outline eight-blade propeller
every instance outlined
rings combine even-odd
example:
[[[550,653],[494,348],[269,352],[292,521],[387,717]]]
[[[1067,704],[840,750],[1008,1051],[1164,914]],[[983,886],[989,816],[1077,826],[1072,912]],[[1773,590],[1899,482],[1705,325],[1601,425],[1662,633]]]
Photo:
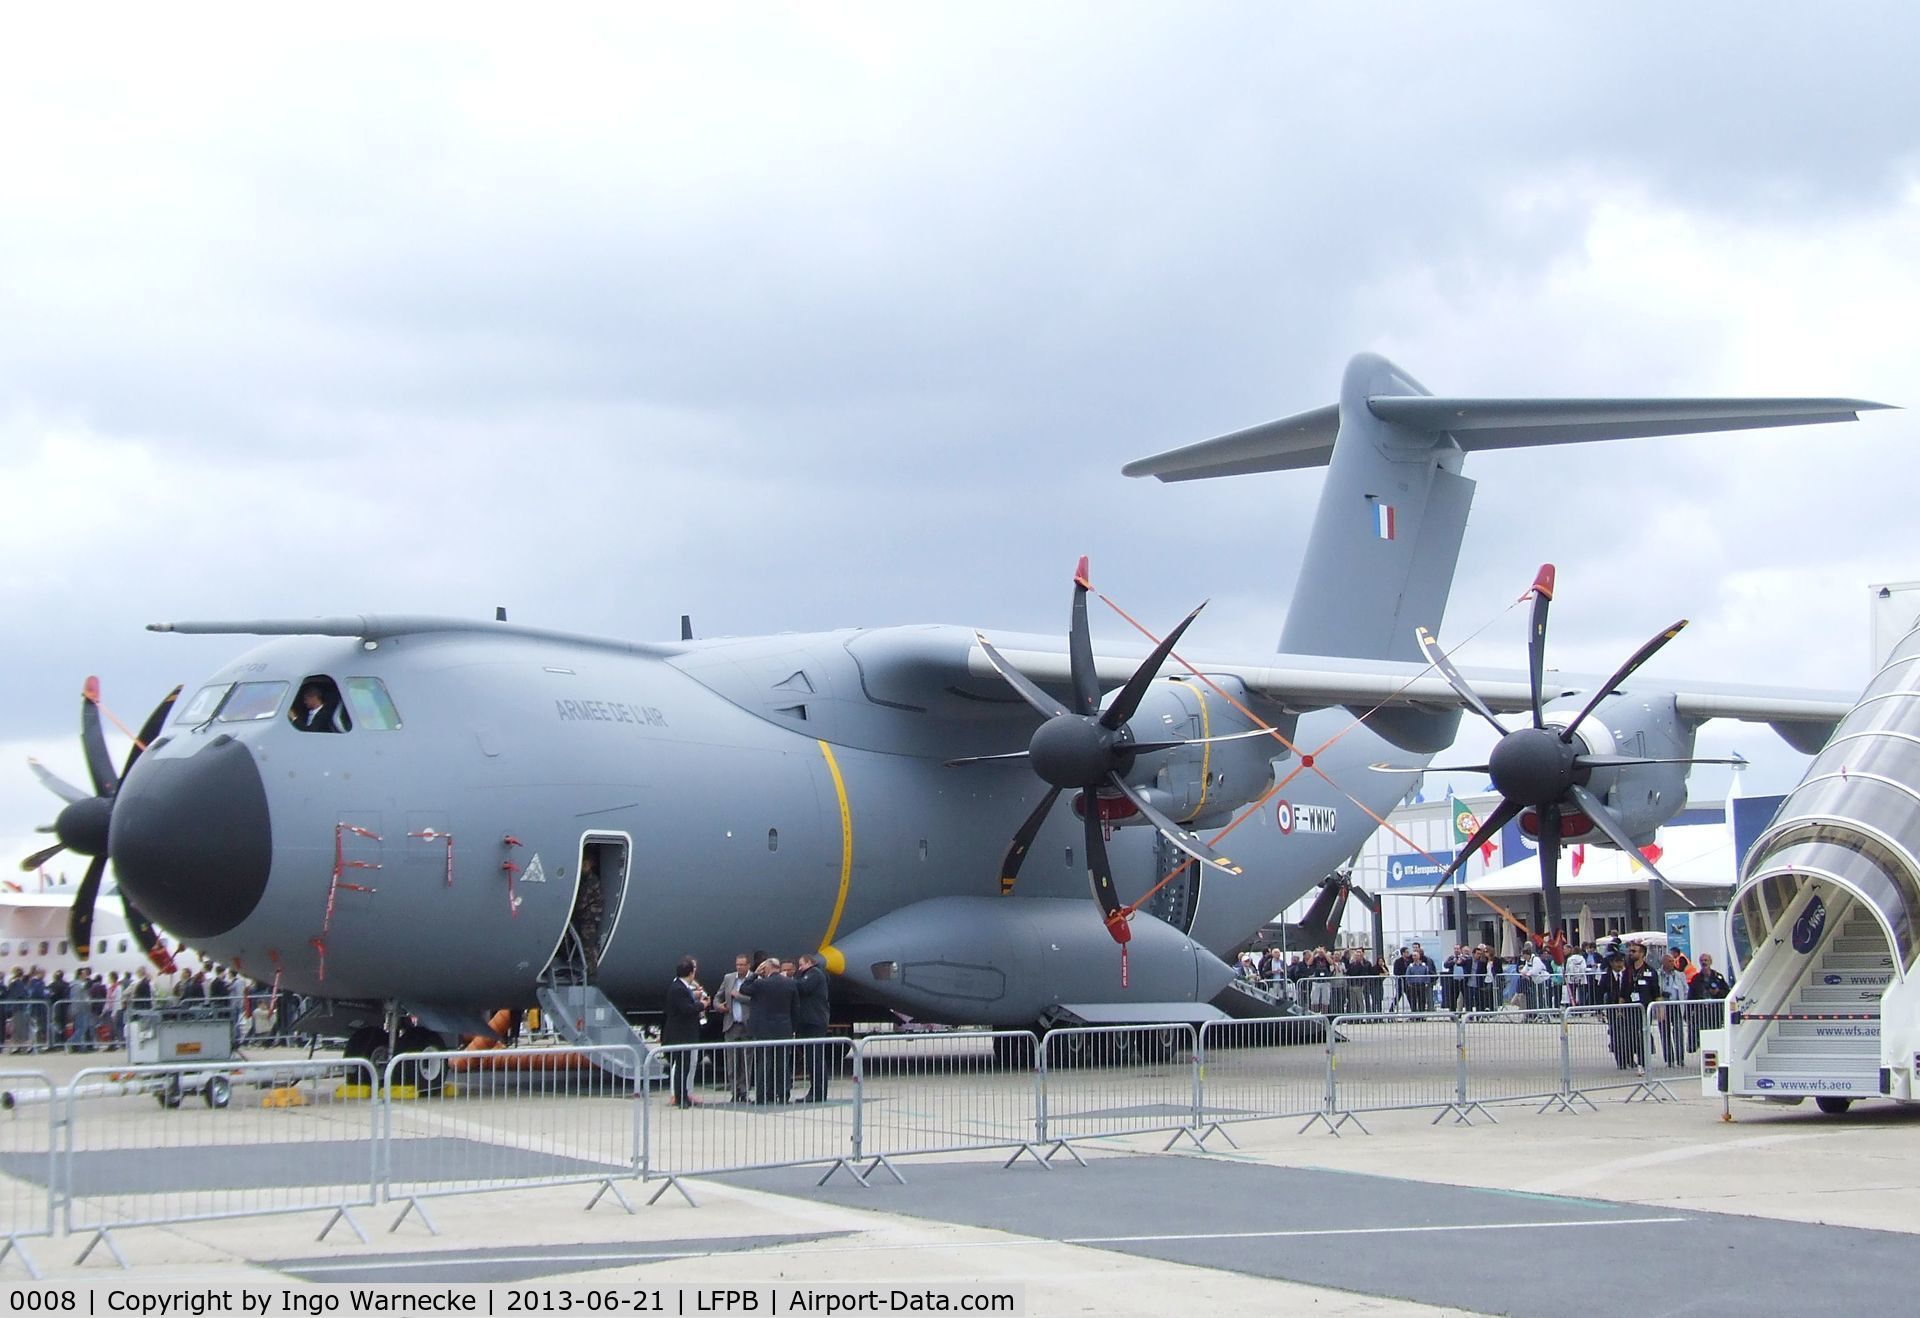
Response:
[[[1114,886],[1106,845],[1106,827],[1099,804],[1101,795],[1123,797],[1173,844],[1195,860],[1235,875],[1243,871],[1157,808],[1125,778],[1139,754],[1198,743],[1199,739],[1140,741],[1128,725],[1168,655],[1201,610],[1197,607],[1154,648],[1103,712],[1087,622],[1088,566],[1083,556],[1075,573],[1069,644],[1073,708],[1063,705],[1008,662],[981,634],[976,640],[995,669],[1045,720],[1033,734],[1027,752],[961,758],[948,762],[955,765],[1025,757],[1050,788],[1015,834],[1001,867],[1001,891],[1010,893],[1022,863],[1059,795],[1070,788],[1084,792],[1085,853],[1091,887],[1113,937],[1122,944],[1131,936]],[[1206,740],[1220,741],[1268,734],[1260,729]]]
[[[101,724],[99,680],[90,676],[84,686],[81,710],[81,739],[88,771],[94,790],[92,795],[68,783],[31,758],[28,765],[41,783],[65,802],[54,824],[42,830],[51,832],[60,840],[20,861],[21,870],[31,873],[62,851],[70,850],[92,858],[75,897],[69,916],[69,936],[76,956],[84,962],[90,955],[94,907],[108,860],[108,843],[111,814],[118,789],[147,746],[158,736],[181,689],[177,686],[155,708],[140,731],[118,775],[114,772]],[[132,903],[123,887],[119,890],[128,925],[150,959],[161,943],[152,924]]]
[[[1422,652],[1468,705],[1501,734],[1486,765],[1453,767],[1487,772],[1502,797],[1499,803],[1446,869],[1432,891],[1437,894],[1475,851],[1526,810],[1536,811],[1542,883],[1548,929],[1561,928],[1562,913],[1558,880],[1559,855],[1567,813],[1585,817],[1617,847],[1632,857],[1641,854],[1609,807],[1587,785],[1594,770],[1656,764],[1740,763],[1736,760],[1690,759],[1588,754],[1575,733],[1589,715],[1655,653],[1689,624],[1683,619],[1655,635],[1622,664],[1563,729],[1546,725],[1543,707],[1544,645],[1555,574],[1552,565],[1543,565],[1535,581],[1528,649],[1532,724],[1510,731],[1468,684],[1431,634],[1421,627],[1416,633]],[[1653,879],[1686,900],[1649,860],[1641,858]]]

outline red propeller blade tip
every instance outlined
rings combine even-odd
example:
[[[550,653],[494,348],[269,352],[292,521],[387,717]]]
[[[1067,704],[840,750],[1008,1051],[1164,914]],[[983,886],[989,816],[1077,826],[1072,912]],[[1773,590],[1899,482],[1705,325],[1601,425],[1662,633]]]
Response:
[[[1555,582],[1555,567],[1551,564],[1543,564],[1540,568],[1533,585],[1533,591],[1549,599],[1553,598],[1553,594]]]
[[[1089,571],[1089,558],[1083,555],[1079,558],[1074,578],[1076,585],[1091,590]]]
[[[100,699],[100,682],[97,676],[88,676],[83,688],[83,695],[85,699],[97,704]]]

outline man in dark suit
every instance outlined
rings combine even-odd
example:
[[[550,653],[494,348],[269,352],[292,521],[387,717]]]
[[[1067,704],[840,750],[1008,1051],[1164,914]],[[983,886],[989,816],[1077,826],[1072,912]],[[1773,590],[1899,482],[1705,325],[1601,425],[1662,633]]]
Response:
[[[811,954],[803,954],[797,958],[796,999],[793,1011],[796,1034],[803,1039],[820,1040],[827,1035],[830,1017],[828,976]],[[816,1042],[802,1045],[810,1088],[803,1101],[824,1102],[828,1096],[829,1072],[834,1052],[827,1044]]]
[[[1595,990],[1597,1004],[1604,1008],[1610,1048],[1618,1069],[1628,1069],[1634,1049],[1631,1038],[1639,1032],[1640,1024],[1626,1007],[1634,1002],[1626,974],[1624,954],[1614,952],[1609,955],[1606,968],[1599,977]]]
[[[751,1039],[763,1046],[755,1048],[755,1101],[761,1104],[790,1102],[792,1065],[791,1044],[783,1045],[770,1041],[790,1041],[795,1037],[793,1011],[797,993],[795,982],[782,974],[778,961],[768,958],[760,963],[754,974],[737,986],[735,992],[752,1003],[749,1021]]]
[[[676,978],[669,984],[661,1036],[663,1045],[674,1048],[699,1044],[700,1026],[710,999],[697,981],[697,962],[692,956],[681,958],[676,968]],[[691,1063],[696,1054],[690,1050],[672,1052],[670,1059],[672,1106],[682,1108],[694,1106],[689,1090]]]

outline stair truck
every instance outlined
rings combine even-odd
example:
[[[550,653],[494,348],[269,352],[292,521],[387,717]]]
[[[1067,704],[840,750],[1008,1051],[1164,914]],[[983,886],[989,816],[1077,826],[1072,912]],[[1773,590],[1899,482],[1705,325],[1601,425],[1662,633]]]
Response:
[[[1797,1103],[1812,1096],[1822,1111],[1837,1115],[1862,1098],[1920,1101],[1920,983],[1916,983],[1920,911],[1920,625],[1899,642],[1747,855],[1732,894],[1731,927],[1735,973],[1725,1029],[1702,1033],[1703,1088],[1707,1092]]]

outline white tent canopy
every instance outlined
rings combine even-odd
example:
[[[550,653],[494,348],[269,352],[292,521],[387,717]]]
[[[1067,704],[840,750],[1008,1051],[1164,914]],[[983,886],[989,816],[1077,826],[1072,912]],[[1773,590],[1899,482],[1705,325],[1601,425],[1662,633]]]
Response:
[[[1736,878],[1735,851],[1728,829],[1719,823],[1663,828],[1657,837],[1664,851],[1657,865],[1674,886],[1693,888],[1732,888]],[[1573,847],[1563,849],[1559,877],[1561,891],[1574,893],[1644,887],[1649,880],[1644,865],[1615,849],[1588,844],[1579,876],[1573,874]],[[1534,892],[1541,886],[1538,854],[1530,852],[1516,863],[1488,871],[1464,885],[1468,891],[1492,895]]]

